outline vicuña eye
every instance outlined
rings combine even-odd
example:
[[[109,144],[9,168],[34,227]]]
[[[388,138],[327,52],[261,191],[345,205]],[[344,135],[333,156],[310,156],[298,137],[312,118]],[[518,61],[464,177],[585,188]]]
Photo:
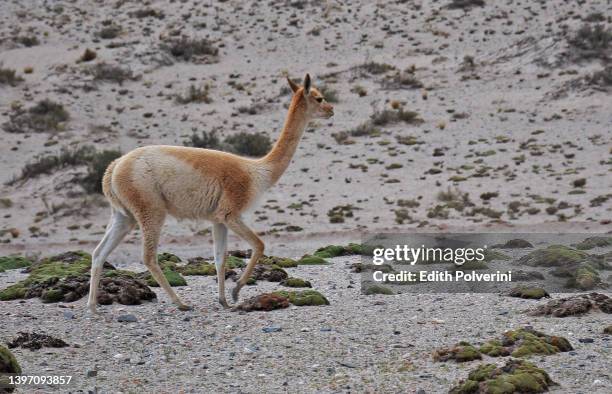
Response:
[[[316,97],[316,101],[320,103],[324,100],[323,99],[322,97]]]

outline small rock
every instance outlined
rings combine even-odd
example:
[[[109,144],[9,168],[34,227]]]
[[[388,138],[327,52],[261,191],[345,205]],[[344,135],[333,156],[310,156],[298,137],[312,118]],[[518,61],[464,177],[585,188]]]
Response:
[[[129,323],[132,322],[136,322],[138,321],[136,317],[132,314],[126,314],[118,316],[117,321],[120,322],[125,322]]]
[[[271,327],[266,327],[262,328],[262,331],[265,333],[270,333],[283,331],[281,327],[273,326],[269,326]]]
[[[86,374],[87,377],[96,377],[97,375],[97,370],[88,370]]]
[[[593,343],[594,341],[594,339],[592,338],[581,338],[577,340],[581,343]]]
[[[63,313],[64,318],[68,320],[75,319],[75,317],[74,313],[68,310],[64,310]]]

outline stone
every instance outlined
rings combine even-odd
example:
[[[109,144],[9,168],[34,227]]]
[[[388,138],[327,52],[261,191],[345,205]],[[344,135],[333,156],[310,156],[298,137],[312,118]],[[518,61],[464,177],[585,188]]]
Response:
[[[119,315],[117,319],[118,322],[123,322],[128,323],[137,322],[138,320],[135,315],[131,314],[126,314],[122,315]]]

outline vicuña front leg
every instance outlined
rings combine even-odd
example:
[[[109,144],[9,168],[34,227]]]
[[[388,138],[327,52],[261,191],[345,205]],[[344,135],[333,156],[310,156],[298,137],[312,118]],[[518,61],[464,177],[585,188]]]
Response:
[[[179,310],[186,311],[193,308],[183,303],[182,301],[174,291],[162,271],[157,260],[157,250],[161,228],[163,224],[164,219],[163,217],[158,219],[155,223],[145,222],[140,224],[143,234],[143,258],[145,266],[148,268],[153,278],[164,290],[168,295],[174,304],[178,306]]]
[[[226,260],[227,238],[228,229],[224,224],[218,223],[214,223],[213,228],[214,252],[214,256],[218,285],[218,298],[219,302],[225,309],[230,307],[226,300],[225,289],[225,264]]]
[[[235,302],[238,300],[239,293],[241,289],[246,283],[250,277],[255,265],[263,254],[264,250],[264,243],[247,225],[246,226],[240,218],[236,218],[227,222],[227,226],[235,233],[250,244],[252,248],[252,254],[250,259],[240,278],[232,292],[232,297]]]
[[[117,247],[124,237],[128,234],[135,224],[134,220],[118,211],[113,210],[111,214],[111,219],[107,227],[105,235],[93,252],[92,257],[92,263],[90,279],[90,288],[87,307],[92,313],[96,313],[97,298],[98,288],[104,262],[111,252]]]

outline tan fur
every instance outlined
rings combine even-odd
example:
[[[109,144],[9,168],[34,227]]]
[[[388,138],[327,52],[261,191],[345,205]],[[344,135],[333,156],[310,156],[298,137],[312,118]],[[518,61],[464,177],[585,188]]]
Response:
[[[103,191],[117,216],[118,230],[112,230],[112,220],[106,235],[96,251],[102,250],[102,256],[92,264],[92,279],[95,272],[99,277],[100,261],[108,253],[105,242],[115,242],[112,231],[125,232],[134,221],[140,226],[143,234],[143,259],[153,276],[175,303],[187,309],[174,292],[163,275],[156,260],[156,254],[161,228],[167,215],[179,218],[206,219],[220,225],[215,232],[220,239],[225,239],[226,226],[250,244],[253,250],[251,258],[233,293],[234,299],[251,274],[255,264],[263,254],[264,244],[254,232],[242,222],[241,214],[254,205],[259,197],[280,178],[290,163],[302,134],[309,120],[315,117],[332,117],[334,108],[322,99],[319,91],[310,87],[310,78],[307,74],[302,88],[289,80],[291,88],[294,92],[284,127],[278,140],[267,155],[259,159],[247,158],[224,152],[206,149],[172,146],[149,146],[135,149],[110,164],[103,178]],[[218,264],[219,300],[226,307],[224,289],[224,263],[216,260]],[[96,300],[92,298],[98,285],[92,281],[89,304],[91,309],[95,308]],[[225,248],[220,253],[220,259],[225,260]]]

